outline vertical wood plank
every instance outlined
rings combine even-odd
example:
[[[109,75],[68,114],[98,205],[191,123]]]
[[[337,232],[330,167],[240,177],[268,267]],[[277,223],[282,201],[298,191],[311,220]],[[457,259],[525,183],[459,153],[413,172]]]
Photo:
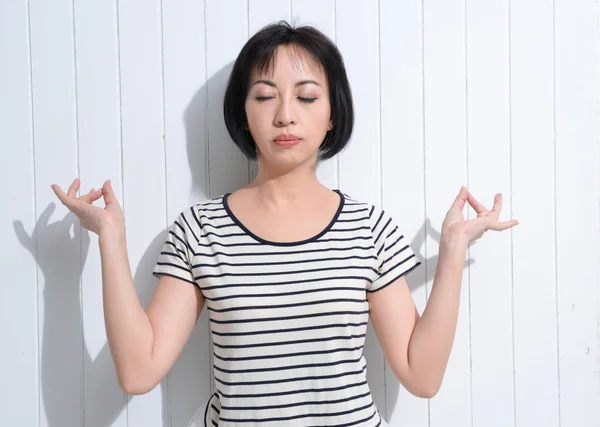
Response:
[[[38,282],[39,306],[41,407],[40,426],[79,426],[83,424],[82,330],[80,308],[81,253],[80,244],[86,245],[85,236],[81,234],[77,219],[62,204],[55,204],[56,198],[49,185],[57,182],[65,191],[78,173],[78,157],[74,43],[72,2],[65,0],[50,3],[30,0],[30,17],[33,103],[33,132],[35,140],[35,193],[37,210]]]
[[[36,261],[38,256],[37,237],[35,232],[36,214],[34,155],[34,144],[32,122],[32,100],[28,1],[0,2],[0,55],[4,64],[0,67],[0,128],[4,130],[0,146],[4,155],[10,153],[10,159],[0,169],[0,180],[4,183],[5,194],[1,218],[0,239],[4,244],[1,263],[4,274],[3,285],[0,289],[0,340],[2,347],[0,370],[0,412],[3,422],[8,425],[39,425],[39,391],[38,312],[38,278]]]
[[[381,50],[381,88],[382,188],[385,207],[403,228],[402,232],[423,264],[406,278],[419,313],[423,312],[426,302],[426,269],[425,258],[422,253],[425,236],[424,176],[423,151],[423,68],[422,1],[399,2],[390,0],[382,0],[380,4],[379,23]],[[404,426],[429,427],[428,400],[416,397],[408,392],[400,383],[386,362],[385,374],[387,419],[390,426]]]
[[[599,86],[598,81],[598,6],[596,1],[590,0],[571,2],[556,0],[555,4],[555,114],[556,194],[556,244],[557,270],[560,409],[560,425],[590,427],[600,425],[600,355],[598,339],[598,296],[600,248],[600,210],[597,198],[599,194],[598,109]]]
[[[155,289],[156,281],[151,274],[163,241],[157,237],[165,227],[165,161],[164,132],[161,4],[159,0],[148,2],[138,1],[118,2],[119,36],[121,75],[122,135],[123,157],[123,206],[127,224],[127,241],[131,267],[134,273],[134,281],[143,307],[146,308]],[[129,397],[128,414],[128,425],[160,426],[169,424],[168,382],[166,377],[155,389],[144,395]]]
[[[509,1],[467,1],[466,31],[468,142],[468,173],[471,193],[488,209],[492,209],[494,197],[498,192],[503,194],[500,222],[511,218],[510,157]],[[472,414],[474,426],[506,427],[514,424],[513,349],[512,297],[511,230],[498,233],[489,230],[476,245],[469,247],[469,258],[475,263],[469,267],[471,320],[471,358]],[[467,204],[470,218],[476,218],[476,212]]]
[[[337,44],[343,56],[352,91],[355,110],[355,123],[354,132],[346,150],[339,155],[339,179],[344,191],[357,198],[381,202],[380,149],[379,48],[378,25],[378,4],[374,2],[364,2],[356,0],[336,1]],[[365,172],[357,175],[357,169]]]
[[[291,21],[291,5],[290,0],[248,0],[248,11],[249,37],[251,37],[263,27],[270,24],[275,23],[281,20]]]
[[[92,3],[80,0],[75,0],[74,6],[75,50],[77,69],[77,123],[79,147],[79,160],[81,187],[80,194],[85,194],[92,188],[100,188],[108,178],[113,182],[115,190],[120,192],[121,156],[119,73],[119,58],[117,34],[117,16],[116,1]],[[116,372],[106,337],[103,306],[101,262],[97,235],[82,229],[85,237],[81,246],[83,261],[80,322],[84,332],[83,358],[84,380],[84,421],[86,426],[126,426],[125,410],[127,399],[117,381]],[[104,200],[99,200],[94,205],[104,207]]]
[[[559,426],[556,277],[555,252],[554,138],[553,13],[552,1],[532,0],[527,2],[511,2],[510,22],[511,34],[511,118],[512,200],[513,214],[521,223],[513,232],[514,315],[515,422],[516,426],[539,425],[551,427]],[[546,212],[542,217],[539,212]]]
[[[247,0],[238,0],[226,2],[215,0],[207,0],[206,18],[208,94],[208,112],[210,195],[216,197],[239,188],[248,183],[249,175],[249,167],[248,162],[239,149],[232,141],[226,129],[223,116],[223,97],[232,67],[235,59],[248,38],[248,7]]]
[[[424,76],[426,203],[426,213],[434,230],[427,231],[430,236],[426,242],[426,255],[428,259],[437,258],[439,246],[438,235],[447,211],[455,199],[462,184],[468,188],[466,124],[465,26],[465,5],[463,0],[444,1],[430,0],[424,2]],[[468,271],[464,269],[462,279],[458,321],[453,347],[440,391],[430,402],[430,426],[435,427],[453,425],[466,427],[471,425],[470,348],[469,282]],[[428,290],[430,294],[435,271],[435,262],[428,266]],[[469,214],[465,208],[464,214],[467,219]]]

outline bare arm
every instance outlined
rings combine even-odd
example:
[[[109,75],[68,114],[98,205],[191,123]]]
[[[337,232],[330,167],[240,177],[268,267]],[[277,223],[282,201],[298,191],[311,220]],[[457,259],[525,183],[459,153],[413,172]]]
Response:
[[[101,234],[99,241],[101,255],[104,314],[109,347],[112,355],[120,385],[127,394],[143,394],[153,389],[164,377],[177,359],[190,336],[204,304],[204,298],[198,287],[179,279],[163,275],[146,310],[142,307],[132,280],[124,232],[114,232]]]
[[[502,202],[501,193],[495,196],[493,209],[489,211],[470,194],[465,187],[461,187],[459,194],[447,214],[443,224],[438,263],[436,269],[432,291],[422,316],[420,318],[403,276],[391,285],[368,296],[373,325],[387,360],[396,376],[409,392],[420,397],[433,397],[439,390],[447,365],[454,339],[457,324],[462,274],[468,244],[482,236],[484,232],[490,229],[500,231],[508,229],[518,224],[517,220],[498,222]],[[467,201],[471,204],[477,213],[477,218],[465,222],[462,212]]]
[[[76,177],[66,193],[56,183],[50,186],[62,203],[77,216],[82,227],[98,234],[101,258],[104,313],[109,346],[116,369],[118,380],[123,390],[130,394],[143,394],[156,386],[171,368],[189,338],[204,304],[204,298],[198,286],[177,278],[162,276],[148,308],[143,310],[133,283],[127,250],[124,216],[109,179],[105,182],[102,188],[77,197],[80,181]],[[102,208],[93,205],[102,196],[106,206]]]
[[[466,244],[449,244],[441,247],[432,290],[425,309],[420,317],[414,303],[404,277],[400,277],[395,283],[377,292],[368,294],[372,323],[387,360],[394,374],[407,390],[416,396],[426,398],[433,397],[439,389],[446,369],[455,334],[458,312],[463,267],[466,254]]]

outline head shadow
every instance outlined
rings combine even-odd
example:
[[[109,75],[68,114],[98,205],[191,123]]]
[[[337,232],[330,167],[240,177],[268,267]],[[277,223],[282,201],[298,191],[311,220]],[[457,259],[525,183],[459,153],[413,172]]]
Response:
[[[53,427],[80,426],[83,418],[86,426],[102,427],[125,421],[125,412],[129,401],[139,397],[125,394],[118,383],[114,364],[107,341],[98,352],[90,352],[86,343],[84,319],[93,323],[104,322],[101,308],[102,302],[94,301],[91,296],[101,298],[100,258],[98,251],[94,252],[94,260],[88,260],[91,242],[97,243],[97,238],[81,227],[75,215],[69,212],[59,220],[51,221],[57,205],[52,201],[43,210],[31,231],[25,230],[22,220],[13,220],[13,228],[19,242],[32,255],[40,271],[37,288],[42,290],[39,314],[40,335],[39,342],[41,404],[48,424]],[[189,102],[180,114],[185,133],[185,148],[191,179],[188,199],[198,201],[234,189],[249,182],[249,162],[231,141],[225,128],[222,116],[222,99],[233,61],[207,79],[203,85],[192,94]],[[204,308],[189,340],[169,373],[149,394],[157,392],[163,426],[185,426],[202,412],[204,403],[212,393],[212,353],[207,310]],[[152,272],[166,238],[168,226],[154,236],[132,272],[134,284],[142,306],[146,308],[159,282]],[[97,265],[88,266],[99,274],[92,280],[81,280],[84,270],[89,261]],[[81,312],[90,305],[93,314]],[[172,186],[180,185],[173,178]],[[103,206],[101,201],[95,205]]]

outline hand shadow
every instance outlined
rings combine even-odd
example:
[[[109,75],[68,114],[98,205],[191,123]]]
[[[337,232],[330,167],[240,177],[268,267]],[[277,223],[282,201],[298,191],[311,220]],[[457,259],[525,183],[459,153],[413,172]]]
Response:
[[[421,253],[421,249],[425,247],[425,242],[427,235],[431,236],[437,243],[439,247],[441,240],[441,233],[439,232],[432,226],[429,218],[428,217],[422,227],[416,232],[414,237],[409,246],[414,249],[419,259],[423,260],[426,258]],[[429,258],[423,263],[426,268],[426,274],[416,275],[418,274],[410,274],[406,276],[407,283],[411,292],[415,291],[421,287],[426,285],[428,276],[429,277],[433,278],[434,276],[438,261],[438,254]],[[465,269],[476,263],[474,259],[466,259],[464,265]],[[469,243],[469,248],[478,242],[476,241]]]
[[[421,255],[421,250],[425,248],[425,241],[428,235],[432,237],[439,245],[441,241],[441,234],[432,225],[428,217],[422,227],[418,230],[409,246],[413,248],[418,258],[425,261],[422,265],[426,268],[425,272],[420,274],[408,274],[406,277],[407,283],[411,293],[427,285],[427,278],[433,278],[434,276],[438,261],[438,254],[427,259]],[[390,380],[385,382],[388,384],[386,391],[386,399],[388,403],[387,419],[390,420],[398,402],[399,391],[402,386],[395,377],[390,367],[386,365],[386,375]],[[472,265],[476,263],[475,259],[466,258],[463,269],[467,269]],[[476,244],[477,240],[469,244],[469,247]],[[393,406],[389,406],[390,401]],[[421,267],[420,265],[417,270]]]
[[[41,401],[49,427],[81,426],[105,427],[113,424],[128,405],[129,397],[119,387],[108,342],[93,360],[85,343],[81,305],[82,298],[80,283],[90,244],[90,233],[81,227],[76,217],[69,212],[60,222],[48,223],[57,206],[51,202],[41,214],[31,235],[25,230],[22,221],[13,221],[15,232],[19,241],[33,256],[43,275],[37,284],[44,289],[43,314],[40,306],[40,325],[43,329],[40,339],[41,380]],[[185,149],[192,182],[190,205],[212,193],[221,194],[249,183],[249,163],[229,138],[220,109],[227,81],[233,66],[232,60],[216,72],[193,95],[181,115],[185,131]],[[202,418],[205,403],[214,391],[212,385],[212,343],[209,331],[208,311],[204,308],[188,342],[166,378],[156,387],[161,387],[163,426],[183,426]],[[166,229],[154,237],[141,259],[134,274],[134,282],[143,307],[147,307],[159,280],[151,274],[167,234]],[[205,158],[208,128],[213,142],[211,160],[215,167],[211,171],[211,183],[209,187],[206,170],[211,162]],[[74,421],[74,405],[79,405],[83,414]],[[207,117],[206,124],[198,118]]]
[[[93,361],[83,339],[83,318],[81,310],[81,270],[86,261],[90,242],[89,232],[80,227],[76,217],[69,212],[60,222],[48,223],[56,207],[52,202],[42,213],[31,235],[26,232],[21,221],[13,221],[14,229],[20,243],[32,254],[44,277],[42,332],[40,339],[41,371],[40,375],[42,403],[49,426],[61,427],[73,425],[73,404],[83,401],[82,388],[85,393],[85,425],[101,427],[112,425],[128,404],[128,398],[118,384],[113,360],[107,342]],[[147,264],[155,262],[164,238],[163,232],[152,241],[139,264],[134,279],[141,301],[147,303],[154,290],[156,279],[151,278]],[[166,411],[168,394],[163,380],[159,386],[163,388],[163,426],[171,426]],[[68,260],[68,254],[76,254],[76,260]],[[35,247],[39,243],[47,247]],[[45,238],[36,239],[40,235]],[[70,233],[73,228],[74,236]]]

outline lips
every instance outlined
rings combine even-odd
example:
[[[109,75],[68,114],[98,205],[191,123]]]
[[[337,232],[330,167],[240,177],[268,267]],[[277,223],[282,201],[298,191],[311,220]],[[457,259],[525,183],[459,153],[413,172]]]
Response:
[[[298,139],[291,139],[287,140],[277,139],[279,140],[275,140],[275,142],[277,145],[284,146],[290,146],[298,144],[301,141]]]
[[[297,136],[297,135],[289,133],[287,134],[282,134],[278,135],[275,139],[275,141],[293,141],[301,139]]]
[[[279,145],[284,146],[290,146],[299,143],[300,139],[297,135],[291,134],[281,134],[275,138],[274,142]]]

